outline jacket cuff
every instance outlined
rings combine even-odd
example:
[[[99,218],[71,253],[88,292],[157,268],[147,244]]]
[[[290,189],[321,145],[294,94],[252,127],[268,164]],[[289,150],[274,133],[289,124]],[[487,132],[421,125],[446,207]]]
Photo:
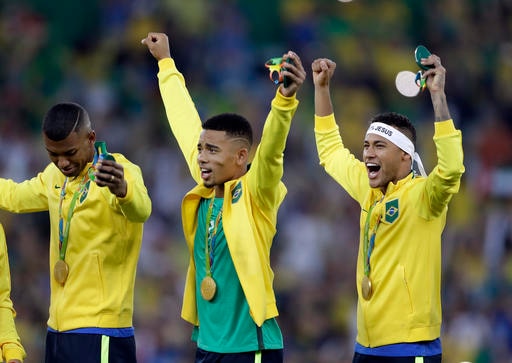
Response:
[[[455,133],[456,129],[452,119],[436,122],[434,123],[435,131],[435,135],[443,135]]]
[[[176,68],[174,60],[171,58],[164,58],[159,61],[158,62],[158,66],[160,71]]]
[[[336,119],[335,121],[334,114],[329,114],[331,115],[323,116],[319,116],[315,115],[315,131],[321,132],[324,131],[329,131],[334,129],[337,128]]]
[[[17,359],[21,361],[25,358],[26,354],[23,348],[15,344],[9,343],[5,344],[4,344],[2,348],[6,363],[10,360]]]
[[[278,87],[276,91],[276,95],[273,101],[273,104],[278,107],[289,107],[293,105],[297,102],[296,97],[296,93],[291,96],[287,97],[281,94]]]

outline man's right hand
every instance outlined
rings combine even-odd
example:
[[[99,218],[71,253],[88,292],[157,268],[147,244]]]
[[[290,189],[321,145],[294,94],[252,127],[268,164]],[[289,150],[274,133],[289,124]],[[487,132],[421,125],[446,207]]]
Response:
[[[329,59],[325,58],[314,59],[312,65],[313,81],[315,86],[322,87],[329,86],[329,82],[333,75],[336,67],[336,63]]]
[[[170,58],[170,50],[168,36],[163,33],[150,32],[147,37],[141,40],[141,43],[147,45],[148,49],[155,59],[158,61],[165,58]]]
[[[323,117],[333,113],[333,108],[330,94],[329,85],[330,81],[333,76],[336,67],[336,63],[329,59],[325,58],[320,58],[313,61],[312,68],[314,86],[314,93],[315,115]]]

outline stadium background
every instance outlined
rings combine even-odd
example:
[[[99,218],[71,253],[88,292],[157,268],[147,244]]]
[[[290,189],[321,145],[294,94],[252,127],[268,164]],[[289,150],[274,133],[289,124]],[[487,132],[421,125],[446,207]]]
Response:
[[[153,213],[146,225],[136,287],[134,323],[141,363],[190,362],[195,347],[189,340],[190,328],[179,316],[187,253],[181,231],[179,205],[182,195],[193,185],[169,130],[157,86],[156,63],[139,41],[151,30],[169,34],[172,53],[203,118],[228,110],[246,115],[259,135],[276,87],[270,82],[263,62],[290,49],[298,52],[309,75],[298,96],[302,102],[293,121],[285,155],[285,180],[289,192],[282,207],[272,258],[276,277],[275,283],[287,363],[351,362],[355,330],[355,266],[359,208],[319,167],[313,136],[313,97],[310,64],[316,57],[329,57],[337,62],[333,96],[337,119],[342,122],[346,144],[359,156],[368,119],[377,112],[391,110],[406,113],[418,127],[420,153],[428,171],[434,166],[432,111],[428,94],[406,99],[394,89],[394,76],[401,70],[418,71],[413,59],[414,48],[420,43],[439,55],[448,71],[446,89],[453,117],[463,131],[466,171],[460,192],[452,201],[443,245],[444,362],[512,362],[512,269],[510,228],[512,184],[511,162],[512,48],[512,0],[362,0],[345,3],[332,0],[289,0],[267,1],[219,0],[90,0],[86,1],[0,0],[0,175],[19,181],[34,175],[49,162],[39,133],[43,113],[55,102],[76,101],[88,108],[99,139],[107,139],[109,151],[121,152],[141,166],[153,201]],[[48,222],[46,213],[19,215],[0,212],[0,221],[6,229],[12,276],[12,295],[18,315],[17,326],[29,355],[26,362],[42,363],[48,304]]]

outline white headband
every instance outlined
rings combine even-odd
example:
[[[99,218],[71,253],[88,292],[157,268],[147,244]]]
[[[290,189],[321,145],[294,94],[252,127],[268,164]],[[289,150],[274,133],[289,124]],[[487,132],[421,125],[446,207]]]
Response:
[[[425,171],[419,155],[415,150],[414,145],[410,139],[397,129],[387,124],[379,122],[374,122],[370,124],[366,134],[375,134],[385,138],[397,146],[405,152],[411,156],[411,170],[413,170],[414,161],[416,161],[417,165],[422,176],[427,176]]]

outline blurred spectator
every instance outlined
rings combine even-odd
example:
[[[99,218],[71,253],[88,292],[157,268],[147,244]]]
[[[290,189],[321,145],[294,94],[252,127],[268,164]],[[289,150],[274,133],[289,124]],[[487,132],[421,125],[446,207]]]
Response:
[[[485,213],[484,237],[483,241],[484,247],[484,258],[491,278],[502,278],[502,269],[505,257],[512,247],[512,142],[512,132],[511,127],[496,115],[490,113],[475,126],[476,140],[476,155],[475,166],[476,172],[475,189]]]

